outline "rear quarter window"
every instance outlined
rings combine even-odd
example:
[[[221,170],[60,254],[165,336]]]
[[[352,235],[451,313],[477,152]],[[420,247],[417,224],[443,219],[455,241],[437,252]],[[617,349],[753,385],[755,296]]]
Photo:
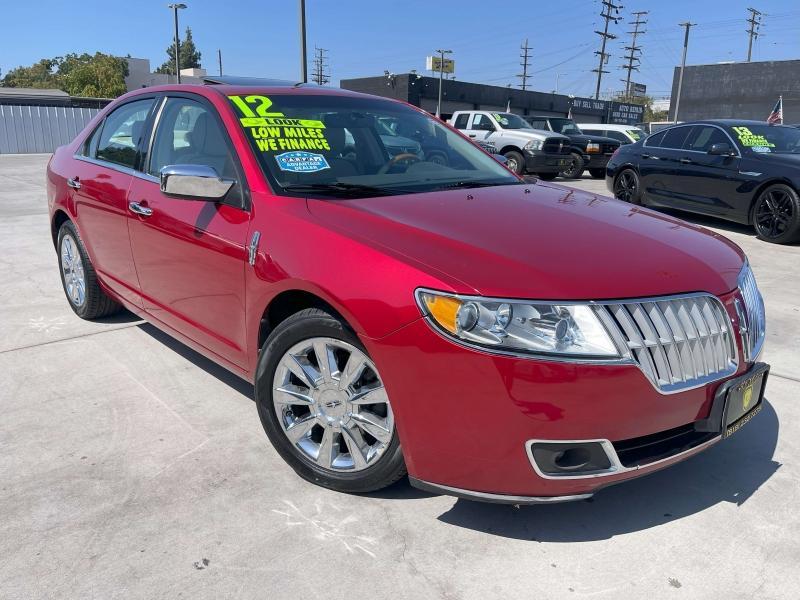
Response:
[[[462,113],[464,114],[459,114],[454,123],[454,127],[457,129],[467,129],[468,122],[469,118],[469,113]]]

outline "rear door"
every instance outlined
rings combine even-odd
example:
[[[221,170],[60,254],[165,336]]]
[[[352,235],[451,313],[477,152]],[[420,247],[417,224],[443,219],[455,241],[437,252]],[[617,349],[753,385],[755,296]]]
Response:
[[[72,162],[73,171],[69,174],[78,225],[82,238],[101,281],[116,294],[136,306],[142,306],[140,288],[133,261],[128,230],[128,213],[126,200],[141,153],[141,138],[155,103],[154,96],[128,102],[111,111],[98,126]]]
[[[693,126],[677,126],[665,130],[649,137],[644,143],[642,150],[639,166],[641,185],[646,197],[646,202],[666,206],[676,206],[677,181],[681,168],[682,148]]]
[[[247,245],[250,216],[246,183],[232,144],[214,107],[200,96],[176,94],[164,99],[156,119],[157,125],[151,140],[145,175],[134,180],[128,196],[129,206],[137,211],[131,218],[131,243],[137,271],[143,292],[145,309],[152,318],[190,339],[229,363],[241,367],[246,365],[245,308],[244,274],[247,263]],[[236,184],[221,202],[168,197],[160,189],[159,176],[161,168],[168,165],[203,165],[213,167],[221,177],[235,180]]]

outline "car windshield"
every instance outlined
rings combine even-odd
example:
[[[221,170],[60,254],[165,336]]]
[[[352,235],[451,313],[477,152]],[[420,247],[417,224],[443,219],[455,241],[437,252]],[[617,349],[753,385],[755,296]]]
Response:
[[[228,96],[262,168],[276,192],[283,195],[361,197],[414,193],[457,187],[479,187],[491,185],[519,184],[520,180],[493,158],[431,116],[400,103],[375,98],[317,94],[313,95],[272,94],[268,97],[259,95]]]
[[[564,118],[552,118],[549,120],[554,131],[565,135],[581,134],[582,132],[572,120]]]
[[[642,129],[636,128],[630,128],[626,130],[627,133],[633,140],[638,141],[647,135]]]
[[[746,152],[766,154],[771,153],[800,153],[800,130],[786,126],[771,125],[766,124],[751,124],[731,127],[734,137]]]
[[[512,113],[492,113],[494,118],[502,128],[507,129],[534,129],[529,123],[519,116]]]

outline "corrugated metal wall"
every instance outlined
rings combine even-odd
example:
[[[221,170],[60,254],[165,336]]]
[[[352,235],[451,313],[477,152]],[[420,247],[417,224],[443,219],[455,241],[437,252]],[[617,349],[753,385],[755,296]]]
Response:
[[[101,109],[94,108],[80,108],[68,107],[0,105],[0,153],[51,153],[59,146],[69,143]]]

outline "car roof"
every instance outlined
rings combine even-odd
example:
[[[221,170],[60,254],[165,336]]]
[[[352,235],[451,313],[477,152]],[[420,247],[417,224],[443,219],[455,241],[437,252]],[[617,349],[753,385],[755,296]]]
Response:
[[[223,96],[234,95],[297,95],[320,96],[354,97],[380,99],[392,102],[398,102],[397,100],[338,88],[326,87],[303,83],[278,80],[265,80],[250,78],[235,78],[242,83],[218,83],[209,81],[205,84],[170,84],[140,88],[125,94],[125,98],[143,94],[163,92],[191,92],[208,95],[214,92]]]
[[[704,120],[689,121],[677,124],[678,125],[688,125],[707,124],[730,127],[734,126],[761,125],[769,125],[765,120],[741,119],[702,119]],[[670,125],[671,128],[674,125]]]
[[[641,128],[637,125],[612,124],[594,123],[578,123],[578,126],[582,128],[586,127],[589,128],[595,128],[593,127],[608,129],[619,129],[621,130],[635,128]]]

